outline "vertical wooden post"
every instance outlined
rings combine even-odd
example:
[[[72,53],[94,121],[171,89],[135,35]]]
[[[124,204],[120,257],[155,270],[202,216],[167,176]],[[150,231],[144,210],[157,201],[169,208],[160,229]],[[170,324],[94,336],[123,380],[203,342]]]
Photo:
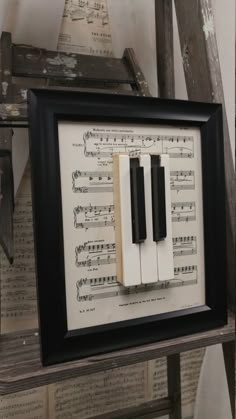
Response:
[[[232,415],[234,419],[235,415],[235,376],[234,378],[235,370],[235,341],[231,341],[229,342],[225,342],[222,344],[223,350],[224,360],[228,385],[230,401],[231,405]]]
[[[168,98],[174,98],[175,94],[174,81],[174,69],[173,46],[173,39],[172,4],[172,0],[155,0],[155,11],[156,33],[156,44],[157,66],[158,72],[157,70],[159,93],[159,97]]]
[[[159,97],[166,98],[175,98],[174,77],[174,66],[173,43],[173,23],[172,4],[172,0],[155,0],[155,12],[156,34],[157,73],[158,79]],[[168,390],[168,396],[171,402],[172,410],[169,416],[170,419],[182,419],[181,398],[181,386],[180,363],[180,354],[176,354],[167,356],[167,368]]]
[[[0,186],[1,190],[0,209],[0,243],[11,264],[13,261],[13,219],[14,197],[14,193],[12,163],[12,128],[0,128]],[[3,32],[0,44],[0,103],[11,103],[12,93],[12,49],[11,36],[9,33]]]
[[[219,102],[223,104],[224,142],[224,151],[227,203],[226,201],[227,223],[227,256],[228,298],[232,309],[235,310],[235,254],[234,250],[235,246],[235,176],[226,115],[223,88],[217,45],[213,16],[211,0],[175,0],[175,4],[184,70],[189,100],[215,102]]]
[[[145,96],[150,96],[150,93],[147,81],[146,81],[143,73],[136,59],[133,49],[127,47],[124,51],[123,57],[126,61],[129,67],[132,71],[134,76],[135,82],[135,86],[131,86],[138,91],[140,95]]]
[[[172,403],[173,407],[173,409],[169,417],[171,419],[181,419],[182,417],[181,406],[181,385],[180,362],[180,354],[173,354],[175,355],[171,355],[167,356],[167,365],[168,387],[168,396]]]

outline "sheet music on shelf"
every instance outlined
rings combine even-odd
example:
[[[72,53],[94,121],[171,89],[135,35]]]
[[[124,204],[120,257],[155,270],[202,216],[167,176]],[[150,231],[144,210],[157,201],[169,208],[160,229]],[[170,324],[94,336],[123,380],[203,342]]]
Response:
[[[68,381],[49,385],[49,418],[58,419],[66,417],[85,419],[104,413],[139,404],[147,401],[147,384],[146,369],[147,363],[141,363],[125,367],[119,368],[112,370],[102,372],[87,376],[69,380]]]
[[[107,4],[107,0],[66,0],[59,37],[58,50],[77,53],[104,56],[112,56],[112,42],[109,19]]]
[[[0,396],[0,419],[7,419],[11,418],[18,419],[51,419],[48,415],[48,390],[46,386],[38,388],[4,396]]]
[[[205,303],[204,274],[204,259],[201,162],[201,147],[198,129],[110,124],[103,125],[90,123],[59,122],[59,142],[61,171],[66,285],[68,328],[73,329],[109,323],[201,305]],[[115,226],[113,194],[112,155],[115,152],[127,152],[131,155],[137,155],[141,153],[168,153],[170,157],[170,176],[174,266],[174,278],[169,281],[127,288],[116,282],[116,259],[114,230]]]
[[[200,349],[189,351],[181,354],[181,402],[183,419],[193,419],[198,382],[202,363],[205,351],[205,347]],[[148,379],[149,399],[152,400],[168,396],[167,387],[167,365],[166,358],[160,358],[148,362]]]
[[[0,266],[1,304],[0,329],[1,333],[5,333],[38,327],[36,288],[35,267],[32,214],[31,193],[30,174],[30,169],[28,165],[24,175],[15,200],[14,221],[14,262],[11,266],[1,250],[0,255]]]

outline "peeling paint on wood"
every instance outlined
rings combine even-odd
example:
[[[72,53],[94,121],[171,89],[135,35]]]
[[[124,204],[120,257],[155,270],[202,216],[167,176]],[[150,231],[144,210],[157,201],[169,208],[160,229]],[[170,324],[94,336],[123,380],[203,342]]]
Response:
[[[20,93],[23,100],[26,101],[27,99],[27,89],[20,89]]]
[[[187,44],[184,44],[184,46],[182,52],[182,59],[183,65],[185,68],[186,70],[189,66],[189,49]]]
[[[13,72],[16,77],[33,77],[46,78],[55,81],[55,79],[60,79],[67,78],[72,80],[83,79],[87,81],[96,79],[99,82],[124,83],[131,84],[135,82],[132,72],[129,67],[125,65],[124,61],[120,59],[114,58],[101,57],[77,54],[68,54],[45,50],[37,48],[31,48],[24,46],[13,45],[12,58],[13,56]]]
[[[66,71],[64,71],[64,73],[65,77],[70,78],[76,78],[77,76],[77,74],[72,72],[68,70]]]
[[[19,116],[20,114],[20,113],[16,105],[14,104],[6,104],[6,110],[13,116]]]
[[[203,30],[205,37],[206,41],[207,40],[210,35],[214,35],[215,31],[214,25],[214,21],[212,11],[209,7],[209,9],[202,9],[203,23]]]
[[[4,81],[2,83],[2,94],[3,96],[7,96],[8,84],[8,82]]]
[[[68,68],[69,69],[74,69],[77,64],[78,66],[78,64],[77,60],[73,57],[68,55],[60,54],[59,54],[53,58],[47,58],[46,61],[48,64],[53,65],[59,66],[62,65]]]

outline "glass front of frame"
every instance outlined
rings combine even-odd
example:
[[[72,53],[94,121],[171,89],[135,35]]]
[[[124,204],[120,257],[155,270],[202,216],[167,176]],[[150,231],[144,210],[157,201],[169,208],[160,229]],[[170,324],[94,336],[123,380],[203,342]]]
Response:
[[[165,313],[205,305],[205,298],[204,246],[201,149],[200,131],[198,128],[185,128],[151,125],[59,121],[58,126],[63,224],[67,323],[69,331]],[[174,267],[174,277],[170,281],[127,288],[116,282],[115,221],[114,214],[112,154],[116,152],[127,152],[131,155],[158,153],[167,153],[170,158],[170,180]]]

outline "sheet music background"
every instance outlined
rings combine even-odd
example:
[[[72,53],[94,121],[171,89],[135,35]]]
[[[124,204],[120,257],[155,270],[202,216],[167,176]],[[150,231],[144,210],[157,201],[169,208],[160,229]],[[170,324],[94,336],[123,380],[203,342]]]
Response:
[[[109,323],[192,307],[204,304],[205,300],[204,254],[202,198],[201,149],[199,129],[120,124],[59,122],[59,142],[61,177],[65,272],[68,326],[69,330]],[[126,288],[116,282],[115,226],[113,192],[113,175],[112,156],[113,152],[126,152],[133,156],[142,153],[168,153],[170,157],[170,175],[174,269],[174,278],[170,281],[135,287]]]
[[[58,50],[62,51],[103,56],[112,56],[112,43],[109,18],[107,4],[106,0],[66,0],[59,38],[58,46]]]

